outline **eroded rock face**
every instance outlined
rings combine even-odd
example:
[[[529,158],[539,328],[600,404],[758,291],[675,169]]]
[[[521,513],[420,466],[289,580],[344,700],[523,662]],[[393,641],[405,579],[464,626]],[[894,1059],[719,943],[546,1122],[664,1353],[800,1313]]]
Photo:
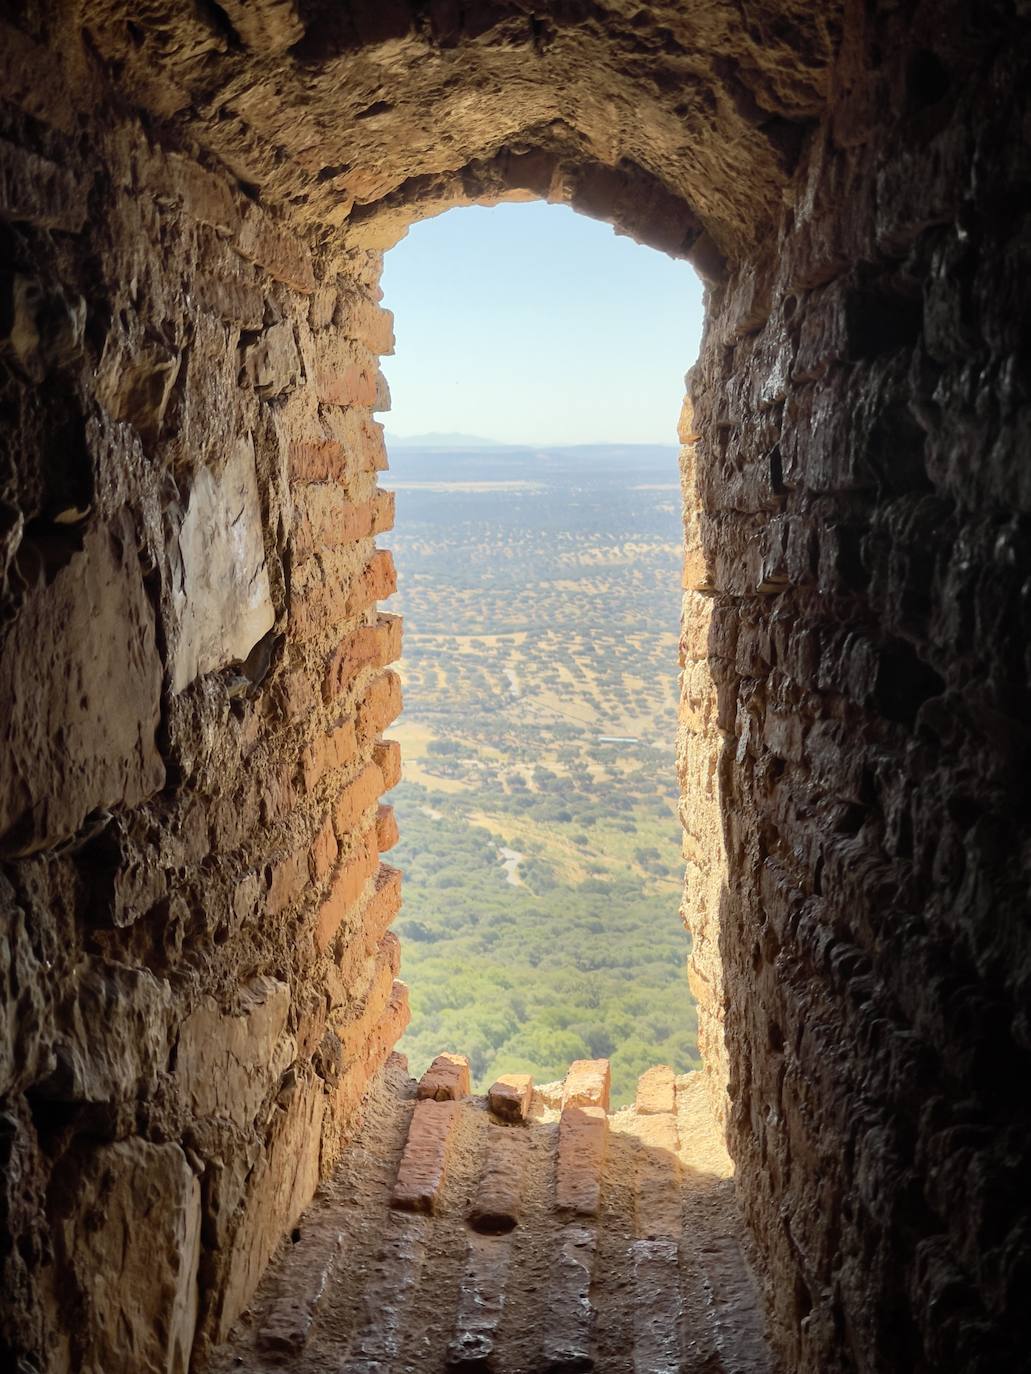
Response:
[[[161,669],[156,647],[153,610],[146,595],[131,518],[122,514],[107,529],[95,526],[83,536],[80,550],[67,526],[58,527],[40,554],[25,540],[20,551],[23,562],[38,564],[50,555],[68,559],[49,583],[43,570],[25,596],[17,621],[5,637],[0,656],[0,696],[5,706],[1,730],[5,765],[0,776],[0,844],[10,855],[49,847],[79,831],[88,813],[115,804],[134,805],[155,793],[163,783],[166,771],[156,743]]]
[[[73,1206],[62,1219],[60,1235],[68,1270],[84,1297],[85,1323],[73,1334],[77,1368],[101,1370],[128,1366],[152,1374],[187,1374],[197,1318],[197,1270],[201,1240],[201,1188],[182,1150],[176,1145],[156,1145],[134,1138],[102,1147],[69,1167],[58,1183],[74,1189]]]
[[[172,595],[178,614],[178,639],[173,652],[172,687],[179,692],[200,675],[247,659],[254,646],[272,627],[275,621],[264,548],[262,517],[256,480],[253,441],[248,434],[238,442],[221,472],[201,469],[194,477],[189,499],[172,551],[173,582]]]
[[[400,709],[400,622],[377,609],[397,579],[382,537],[394,517],[376,482],[386,460],[376,412],[389,403],[377,359],[393,345],[390,315],[379,306],[380,252],[415,218],[460,203],[537,195],[564,202],[696,264],[709,281],[709,326],[682,420],[685,530],[681,769],[691,970],[710,1097],[727,1129],[784,1368],[808,1373],[1018,1368],[1028,1348],[1017,1309],[1030,1243],[1012,1197],[1026,1167],[1030,960],[1026,917],[1027,479],[1026,20],[957,3],[906,11],[792,4],[628,5],[335,5],[295,0],[199,7],[87,0],[75,11],[23,6],[0,30],[0,412],[0,1162],[1,1355],[11,1367],[183,1369],[200,1367],[250,1299],[268,1258],[352,1133],[363,1095],[409,1018],[392,923],[401,876],[379,859],[396,834],[380,795],[399,778],[398,750],[381,737]],[[569,1111],[590,1114],[605,1085],[596,1075]]]

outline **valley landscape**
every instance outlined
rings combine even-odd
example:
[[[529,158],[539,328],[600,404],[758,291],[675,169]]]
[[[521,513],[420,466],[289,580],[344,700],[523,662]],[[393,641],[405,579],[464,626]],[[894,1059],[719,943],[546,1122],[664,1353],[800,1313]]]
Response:
[[[697,1066],[695,1013],[684,972],[689,942],[678,915],[681,865],[674,765],[681,531],[675,450],[649,446],[597,446],[538,450],[491,446],[450,436],[390,444],[391,468],[384,483],[397,491],[397,524],[392,540],[400,588],[390,608],[405,615],[404,714],[393,733],[402,741],[405,776],[393,795],[402,839],[390,859],[405,871],[401,973],[410,986],[413,1023],[400,1045],[417,1074],[440,1049],[465,1052],[481,1090],[501,1071],[530,1071],[539,1082],[559,1077],[576,1057],[611,1058],[615,1104],[631,1100],[637,1075],[654,1062],[669,1062],[679,1073]]]

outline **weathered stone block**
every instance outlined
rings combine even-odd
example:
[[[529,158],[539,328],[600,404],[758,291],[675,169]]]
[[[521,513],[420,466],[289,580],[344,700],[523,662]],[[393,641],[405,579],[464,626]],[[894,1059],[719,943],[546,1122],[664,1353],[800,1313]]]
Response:
[[[220,474],[204,468],[196,474],[186,510],[169,554],[176,574],[171,594],[178,621],[171,656],[172,690],[180,692],[198,676],[246,658],[252,648],[273,625],[275,618],[265,557],[260,500],[257,487],[253,441],[249,435],[239,441]]]
[[[488,1127],[483,1165],[475,1199],[469,1213],[469,1224],[475,1230],[484,1234],[499,1235],[512,1230],[518,1223],[521,1210],[521,1197],[529,1150],[529,1142],[526,1132],[493,1125]]]
[[[604,1059],[591,1060],[577,1060],[570,1065],[563,1084],[562,1101],[563,1108],[582,1106],[600,1107],[607,1112],[609,1105],[611,1074],[609,1061]]]
[[[376,830],[378,850],[381,854],[394,848],[400,839],[398,825],[393,806],[381,803],[377,810]]]
[[[178,1144],[155,1145],[137,1138],[102,1147],[75,1162],[74,1181],[65,1167],[65,1183],[75,1199],[61,1226],[62,1247],[86,1300],[77,1319],[77,1334],[84,1354],[83,1368],[112,1370],[127,1367],[145,1374],[188,1374],[198,1310],[197,1274],[201,1237],[201,1187]]]
[[[298,238],[265,215],[257,206],[253,206],[247,214],[236,237],[235,247],[241,255],[266,270],[270,275],[301,293],[310,294],[316,287],[308,248]]]
[[[265,1098],[295,1057],[296,1046],[293,1037],[285,1032],[291,994],[287,984],[262,976],[247,986],[240,995],[240,1013],[222,1013],[213,998],[206,998],[182,1025],[176,1050],[175,1075],[194,1111],[199,1115],[222,1117],[242,1128],[249,1128]]]
[[[437,1056],[422,1076],[417,1089],[417,1098],[439,1101],[457,1100],[468,1095],[470,1088],[470,1066],[467,1057],[459,1054],[444,1053]]]
[[[639,1114],[662,1113],[672,1113],[675,1109],[675,1078],[672,1068],[666,1065],[657,1065],[645,1072],[638,1081],[635,1103],[636,1110]]]
[[[98,526],[88,530],[81,546],[48,585],[37,584],[29,593],[0,650],[0,698],[7,706],[0,720],[0,738],[5,760],[0,776],[0,844],[8,853],[26,853],[46,847],[78,831],[89,811],[114,805],[135,805],[161,788],[166,771],[156,743],[161,675],[152,609],[144,587],[131,521],[121,516],[110,531]]]
[[[503,1074],[488,1089],[488,1104],[491,1111],[500,1119],[510,1122],[519,1122],[525,1120],[528,1114],[533,1094],[533,1081],[530,1074]]]
[[[412,1115],[408,1136],[391,1199],[391,1205],[401,1210],[430,1213],[434,1211],[444,1181],[452,1135],[461,1107],[459,1102],[427,1099],[417,1102]]]

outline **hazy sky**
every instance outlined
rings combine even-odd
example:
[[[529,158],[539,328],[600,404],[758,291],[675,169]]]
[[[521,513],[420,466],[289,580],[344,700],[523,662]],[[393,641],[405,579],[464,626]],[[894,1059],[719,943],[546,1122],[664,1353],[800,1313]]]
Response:
[[[393,410],[382,418],[391,434],[407,435],[438,431],[458,431],[515,443],[676,442],[675,428],[683,395],[683,376],[697,356],[701,325],[701,284],[690,266],[614,234],[611,227],[558,206],[538,202],[458,209],[419,223],[386,257],[383,304],[395,312],[396,354],[382,363],[392,391]]]

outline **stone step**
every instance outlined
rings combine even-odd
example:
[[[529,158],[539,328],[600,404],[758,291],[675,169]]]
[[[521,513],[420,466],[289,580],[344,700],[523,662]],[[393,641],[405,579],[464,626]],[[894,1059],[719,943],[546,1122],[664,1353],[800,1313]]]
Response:
[[[435,1058],[420,1080],[417,1089],[417,1098],[441,1101],[458,1100],[468,1095],[470,1090],[470,1065],[467,1056],[449,1053],[444,1053]]]
[[[649,1069],[639,1078],[635,1098],[635,1109],[638,1115],[675,1113],[675,1077],[672,1069],[665,1065],[658,1065]]]
[[[492,1124],[487,1127],[485,1156],[478,1188],[468,1218],[470,1226],[479,1233],[496,1235],[511,1231],[519,1221],[523,1181],[527,1162],[529,1142],[525,1131],[518,1127],[508,1127]]]
[[[504,1313],[506,1288],[513,1249],[511,1233],[490,1235],[474,1234],[467,1238],[467,1260],[459,1291],[455,1329],[446,1357],[447,1368],[454,1370],[484,1370],[492,1367],[499,1327]]]
[[[443,1185],[455,1127],[462,1105],[454,1100],[438,1101],[430,1097],[416,1102],[412,1115],[408,1135],[391,1198],[391,1206],[400,1210],[429,1213],[434,1211]]]
[[[610,1104],[610,1088],[611,1076],[609,1060],[604,1059],[592,1060],[580,1060],[572,1062],[563,1082],[562,1095],[562,1109],[570,1106],[598,1107],[607,1112]]]
[[[389,1374],[405,1336],[407,1315],[421,1279],[433,1222],[429,1217],[388,1213],[385,1222],[385,1234],[373,1271],[366,1284],[362,1302],[362,1316],[350,1342],[346,1358],[342,1366],[342,1374]]]
[[[638,1238],[678,1240],[683,1230],[679,1141],[676,1116],[665,1113],[636,1117],[633,1132],[638,1146],[635,1157],[635,1228]]]
[[[277,1363],[296,1356],[304,1347],[315,1323],[319,1305],[336,1267],[344,1237],[343,1232],[323,1219],[322,1223],[304,1224],[298,1228],[299,1238],[292,1246],[289,1257],[289,1286],[283,1285],[282,1290],[265,1308],[256,1344],[259,1352]]]
[[[574,1223],[563,1227],[556,1237],[557,1252],[550,1268],[548,1290],[544,1300],[542,1366],[543,1374],[573,1374],[594,1369],[593,1340],[595,1316],[590,1297],[590,1292],[598,1236],[594,1227]]]
[[[680,1374],[685,1367],[683,1344],[683,1305],[677,1239],[637,1239],[631,1246],[634,1304],[634,1374]]]
[[[565,1106],[560,1117],[555,1199],[558,1211],[585,1219],[598,1217],[601,1207],[601,1186],[608,1131],[608,1116],[601,1106]]]
[[[499,1119],[513,1123],[524,1121],[528,1114],[533,1094],[533,1080],[529,1074],[506,1074],[499,1077],[488,1089],[488,1107]]]

